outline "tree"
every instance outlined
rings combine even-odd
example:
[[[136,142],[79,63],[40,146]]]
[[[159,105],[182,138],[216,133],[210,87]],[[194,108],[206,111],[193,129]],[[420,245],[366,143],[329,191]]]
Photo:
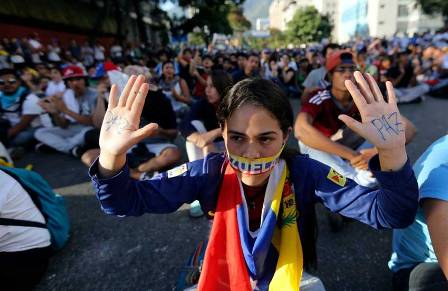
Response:
[[[243,14],[243,10],[241,7],[237,6],[233,6],[234,7],[231,7],[229,13],[228,11],[227,19],[233,31],[238,33],[242,33],[250,29],[251,27],[251,22],[248,20],[246,18]]]
[[[315,7],[309,6],[307,7],[298,9],[295,13],[291,21],[287,23],[286,37],[290,43],[298,45],[313,42],[320,42],[324,38],[330,37],[331,33],[333,27],[328,17],[328,16],[319,14],[318,10]]]
[[[205,33],[205,41],[208,43],[211,39],[214,33],[228,34],[232,34],[233,30],[229,22],[228,17],[229,13],[233,7],[240,5],[245,1],[243,0],[230,0],[226,1],[218,0],[179,0],[178,3],[181,7],[188,8],[195,10],[196,13],[189,19],[184,18],[177,21],[177,23],[172,23],[172,29],[171,31],[173,35],[182,35],[193,31],[193,29],[197,27],[201,29],[205,32],[205,27],[207,27],[207,33]]]
[[[448,1],[444,0],[418,0],[417,3],[419,4],[422,9],[424,13],[432,15],[435,14],[441,13],[444,19],[445,25],[446,26],[448,26]]]

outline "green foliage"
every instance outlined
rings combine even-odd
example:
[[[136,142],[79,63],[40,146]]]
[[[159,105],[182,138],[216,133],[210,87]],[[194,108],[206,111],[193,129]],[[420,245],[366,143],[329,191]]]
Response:
[[[228,13],[227,18],[228,21],[230,26],[234,32],[243,32],[248,30],[251,28],[251,24],[249,20],[248,21],[244,15],[243,16],[243,11],[241,7],[233,6]]]
[[[441,13],[445,18],[448,17],[448,1],[444,0],[418,0],[417,2],[425,13],[428,14]]]
[[[217,0],[179,0],[179,6],[194,8],[198,12],[190,19],[183,19],[179,21],[179,24],[173,26],[172,32],[175,34],[180,33],[192,32],[194,28],[198,27],[203,30],[205,26],[207,26],[209,33],[205,35],[206,42],[210,41],[214,33],[219,33],[228,35],[233,33],[235,27],[235,31],[243,28],[243,32],[250,22],[245,22],[247,21],[242,14],[242,11],[238,11],[239,7],[245,0],[229,0],[225,1]],[[229,18],[231,19],[232,23],[230,23]]]
[[[197,46],[205,45],[205,43],[204,36],[202,32],[192,32],[188,34],[188,43],[192,45]]]
[[[316,8],[311,6],[307,6],[309,7],[299,9],[294,13],[293,19],[289,22],[287,24],[286,36],[289,42],[296,45],[308,43],[313,42],[320,42],[323,38],[327,38],[331,35],[332,25],[329,20],[328,16],[320,15]]]

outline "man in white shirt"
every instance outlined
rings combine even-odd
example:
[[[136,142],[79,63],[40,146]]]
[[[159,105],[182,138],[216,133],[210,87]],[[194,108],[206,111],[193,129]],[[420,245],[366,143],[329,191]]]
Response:
[[[305,100],[309,94],[317,89],[325,89],[328,84],[329,83],[324,80],[327,73],[324,63],[322,66],[318,68],[311,71],[303,82],[304,90],[301,97],[302,101],[307,101]],[[330,55],[340,49],[340,45],[331,43],[324,47],[323,52],[323,56],[327,59],[329,55]]]
[[[46,270],[51,252],[50,246],[51,242],[51,238],[48,229],[37,227],[0,225],[0,284],[4,290],[30,290],[40,281]],[[4,172],[0,170],[0,183],[1,187],[0,198],[0,218],[23,220],[41,223],[45,223],[45,219],[24,188],[13,178]]]
[[[0,72],[0,141],[7,146],[15,147],[20,146],[27,146],[32,142],[35,129],[40,125],[40,120],[37,118],[43,111],[38,105],[39,98],[23,85],[21,80],[13,69],[2,69]]]
[[[92,115],[96,104],[97,92],[87,86],[87,76],[81,67],[72,65],[64,69],[63,78],[67,83],[69,89],[66,90],[61,98],[55,96],[46,98],[39,105],[51,115],[56,127],[38,129],[35,133],[35,137],[40,143],[36,146],[36,150],[41,150],[45,145],[64,153],[70,153],[77,157],[79,156],[75,152],[78,147],[84,143],[84,134],[93,127]]]

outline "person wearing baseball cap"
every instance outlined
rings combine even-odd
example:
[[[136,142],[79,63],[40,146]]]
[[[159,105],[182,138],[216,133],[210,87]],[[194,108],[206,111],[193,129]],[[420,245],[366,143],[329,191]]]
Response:
[[[10,68],[5,68],[0,70],[0,140],[6,147],[17,148],[30,146],[34,140],[33,136],[36,128],[41,125],[38,117],[42,112],[37,103],[39,99],[22,81],[17,71]]]
[[[74,155],[76,157],[80,157],[82,153],[78,152],[84,142],[84,135],[88,130],[92,128],[93,122],[92,117],[96,103],[97,95],[97,91],[87,86],[87,75],[81,67],[75,65],[71,65],[64,68],[62,78],[66,83],[68,88],[63,94],[62,98],[55,96],[48,97],[40,102],[41,107],[51,115],[56,126],[48,128],[40,128],[35,133],[35,137],[40,143],[36,146],[36,150],[40,151],[49,147],[58,151]]]
[[[367,141],[346,127],[338,117],[343,113],[360,122],[360,114],[345,84],[346,80],[354,81],[354,72],[358,70],[353,55],[350,51],[340,50],[329,55],[326,61],[326,68],[327,72],[326,79],[331,84],[327,88],[314,91],[309,99],[303,102],[295,124],[295,135],[298,139],[301,152],[335,169],[339,173],[355,181],[361,185],[369,187],[376,187],[377,182],[369,170],[368,165],[370,158],[376,154],[377,150]],[[415,128],[410,121],[403,117],[407,141],[411,140],[415,133]],[[330,220],[330,226],[333,231],[340,230],[343,222],[341,218],[336,218],[331,215]]]

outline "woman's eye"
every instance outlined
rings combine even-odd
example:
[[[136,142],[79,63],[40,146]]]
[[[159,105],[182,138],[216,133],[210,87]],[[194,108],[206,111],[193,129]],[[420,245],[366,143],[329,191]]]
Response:
[[[263,137],[259,138],[259,139],[262,144],[266,144],[270,143],[273,139],[270,137]]]
[[[243,141],[243,137],[239,136],[235,136],[237,135],[233,136],[230,136],[230,139],[235,142],[241,142]]]

